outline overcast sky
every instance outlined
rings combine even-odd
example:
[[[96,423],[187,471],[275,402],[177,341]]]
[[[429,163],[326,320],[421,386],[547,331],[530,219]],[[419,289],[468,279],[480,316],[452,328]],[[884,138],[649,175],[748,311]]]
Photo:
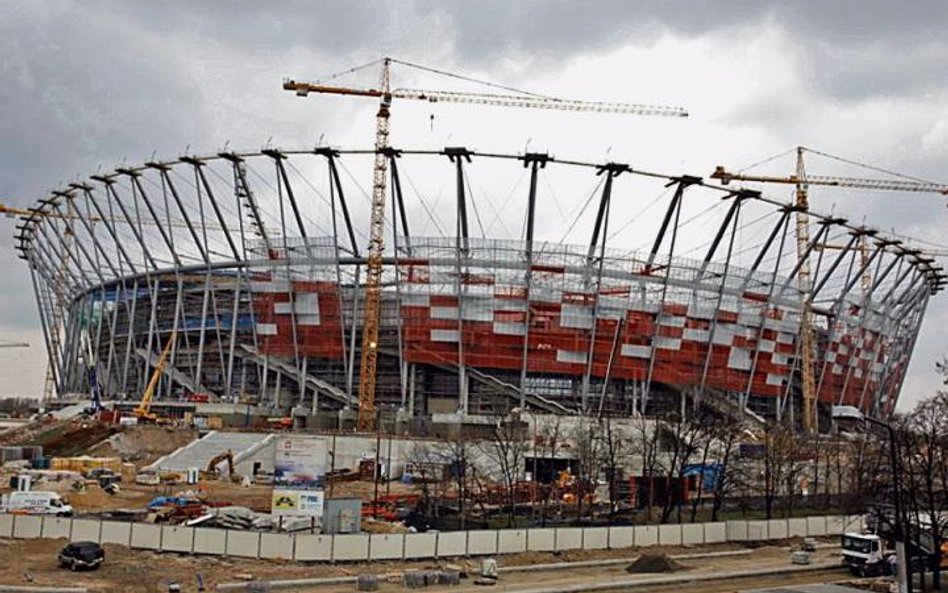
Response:
[[[122,164],[220,150],[225,144],[242,149],[311,146],[318,141],[353,149],[371,146],[374,109],[371,101],[326,97],[303,100],[279,89],[283,78],[316,79],[386,55],[542,93],[567,98],[681,105],[693,114],[686,120],[631,118],[509,111],[461,106],[396,105],[392,122],[392,144],[403,147],[459,145],[508,152],[537,149],[586,160],[618,160],[662,172],[706,175],[719,163],[736,168],[801,145],[925,178],[947,181],[948,148],[948,3],[857,0],[846,2],[584,2],[580,1],[412,2],[141,2],[0,0],[0,201],[25,206],[71,180]],[[0,253],[5,279],[0,285],[0,341],[27,340],[32,349],[0,349],[0,395],[40,394],[46,357],[27,270],[12,252],[13,220],[0,220]],[[947,244],[948,212],[941,197],[813,190],[812,207],[913,236]],[[948,298],[941,294],[932,301],[903,393],[903,406],[939,387],[933,364],[948,351],[941,333],[948,324]],[[444,78],[395,67],[393,86],[479,90]],[[869,176],[835,162],[814,160],[809,172]],[[789,174],[794,161],[785,157],[761,169],[762,173]],[[349,84],[375,85],[375,72],[340,79]],[[789,189],[774,188],[774,194],[790,200]]]

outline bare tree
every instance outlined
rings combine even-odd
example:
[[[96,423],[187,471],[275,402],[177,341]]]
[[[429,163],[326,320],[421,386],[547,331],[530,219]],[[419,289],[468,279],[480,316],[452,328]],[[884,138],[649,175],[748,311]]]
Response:
[[[608,485],[610,516],[614,516],[617,510],[618,502],[618,483],[623,478],[622,463],[627,457],[629,450],[629,439],[623,430],[613,422],[612,416],[607,414],[600,419],[602,459],[602,465]]]
[[[555,460],[559,453],[562,442],[561,420],[559,416],[555,416],[536,427],[536,439],[534,443],[534,456],[541,455],[546,459]],[[539,484],[537,472],[533,472],[534,487],[539,489],[541,500],[541,525],[545,528],[550,498],[553,491],[551,484]]]
[[[504,490],[504,498],[508,513],[508,524],[511,528],[516,525],[517,487],[520,482],[528,449],[528,445],[524,437],[524,425],[517,416],[498,416],[495,420],[488,439],[482,442],[480,446],[482,452],[498,477]]]
[[[738,453],[740,438],[744,431],[737,420],[728,418],[723,420],[712,427],[711,432],[717,448],[717,460],[716,477],[712,497],[712,506],[711,521],[717,521],[726,499],[732,492],[737,481],[738,465],[736,458]]]
[[[663,500],[662,511],[660,519],[661,523],[667,523],[673,511],[677,510],[679,523],[681,519],[681,507],[683,500],[685,487],[685,470],[699,448],[699,439],[702,433],[700,421],[696,420],[694,416],[688,417],[679,413],[670,413],[662,418],[659,422],[659,426],[666,438],[668,447],[664,455],[660,458],[666,485],[666,495]]]
[[[899,442],[902,479],[903,502],[913,528],[909,530],[912,538],[920,541],[931,553],[931,568],[933,572],[933,588],[941,589],[941,559],[940,546],[948,530],[948,392],[939,392],[936,396],[922,401],[905,418],[899,431]]]
[[[797,451],[800,441],[794,427],[783,424],[771,425],[766,434],[766,445],[763,457],[763,474],[761,482],[761,488],[764,499],[766,519],[774,518],[775,503],[781,495],[786,496],[788,501],[792,501],[795,490],[795,485],[802,467],[797,458]],[[792,513],[792,502],[789,502],[787,512]]]
[[[583,418],[574,426],[571,437],[574,443],[574,449],[576,456],[576,477],[577,519],[581,520],[583,515],[583,500],[588,497],[594,492],[597,481],[602,460],[601,449],[601,442],[598,425],[593,421],[587,418]]]
[[[650,484],[658,477],[659,469],[658,457],[659,453],[659,430],[655,421],[647,419],[643,416],[638,416],[633,419],[629,447],[630,453],[637,457],[641,462],[640,475],[639,480],[648,480]],[[655,503],[655,494],[654,489],[651,485],[646,488],[646,500],[639,500],[646,507],[648,520],[652,522]],[[636,492],[636,496],[641,496],[640,492]]]

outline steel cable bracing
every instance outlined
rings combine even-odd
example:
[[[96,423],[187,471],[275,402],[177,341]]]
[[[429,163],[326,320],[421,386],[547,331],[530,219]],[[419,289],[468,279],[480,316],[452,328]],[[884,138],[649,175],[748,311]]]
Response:
[[[306,323],[333,321],[346,360],[354,356],[359,274],[365,256],[342,251],[335,221],[329,239],[307,236],[314,231],[326,235],[324,211],[335,219],[336,209],[315,177],[332,183],[323,166],[309,175],[309,159],[324,158],[311,150],[187,157],[97,176],[87,190],[79,183],[23,220],[17,248],[32,266],[47,349],[56,356],[56,375],[61,389],[84,390],[83,352],[89,348],[103,364],[104,380],[114,392],[134,393],[141,388],[150,364],[135,353],[154,350],[173,327],[181,332],[172,357],[194,387],[205,384],[214,395],[278,392],[309,398],[303,376],[344,377],[340,384],[319,387],[313,410],[346,401],[353,365],[311,355],[296,302],[319,312]],[[688,209],[676,208],[667,233],[678,240],[673,256],[655,248],[648,266],[626,261],[635,252],[611,243],[637,226],[671,190],[663,190],[617,224],[615,211],[590,264],[585,248],[569,244],[604,180],[592,173],[603,164],[553,159],[543,173],[541,201],[565,231],[557,242],[537,243],[529,299],[539,307],[531,317],[531,340],[543,338],[545,323],[577,337],[588,351],[581,368],[587,409],[627,405],[630,390],[645,382],[644,404],[664,389],[669,354],[650,354],[648,376],[635,375],[638,322],[637,303],[664,302],[670,307],[661,318],[675,319],[696,307],[747,310],[757,298],[778,316],[792,314],[799,305],[794,248],[777,232],[790,224],[785,202],[766,196],[747,195],[741,216],[730,218],[725,262],[714,254],[721,240],[702,231],[728,201],[715,198],[731,192],[688,177]],[[516,313],[482,307],[503,302],[493,292],[516,300],[525,264],[522,255],[525,226],[511,227],[511,208],[520,208],[524,172],[521,155],[468,152],[478,158],[478,176],[464,175],[460,185],[474,213],[478,238],[471,239],[464,258],[465,280],[460,288],[438,276],[458,265],[439,219],[446,210],[407,175],[414,161],[445,154],[441,151],[404,151],[400,178],[410,186],[424,227],[433,227],[443,240],[412,236],[411,256],[402,253],[396,214],[386,217],[394,236],[382,263],[391,271],[397,256],[400,269],[383,285],[398,296],[386,315],[400,324],[384,330],[399,336],[380,359],[381,396],[398,405],[410,400],[415,373],[443,373],[451,364],[451,342],[437,342],[426,328],[442,314],[457,320],[460,331],[454,343],[470,376],[472,405],[482,405],[487,392],[512,388],[518,401],[523,392],[516,385],[531,385],[527,405],[554,406],[570,401],[553,387],[576,354],[555,345],[548,363],[541,351],[523,352],[524,337],[508,357],[518,365],[508,374],[490,367],[476,342],[467,343],[478,332],[514,331]],[[939,291],[945,282],[941,268],[888,234],[871,237],[864,257],[853,234],[863,232],[859,226],[811,210],[814,320],[821,333],[818,392],[871,408],[890,407],[900,386],[928,294]],[[592,319],[614,314],[610,291],[625,289],[633,315],[605,329],[570,327],[569,299],[592,289]],[[259,195],[260,217],[281,230],[282,263],[260,245],[240,192],[237,160]],[[258,279],[277,264],[290,284],[287,325],[273,309],[275,283],[261,291]],[[713,385],[730,371],[705,349],[695,386]],[[752,368],[772,368],[772,353],[760,346],[771,338],[769,326],[761,325],[751,352]],[[418,305],[420,288],[433,297],[457,294],[454,311],[429,300],[423,317],[402,317],[402,312]],[[797,369],[787,368],[777,409],[792,414]],[[770,387],[754,371],[734,390],[759,399]],[[593,189],[564,215],[558,196],[588,185]],[[631,176],[679,184],[684,178],[623,167]],[[489,168],[507,163],[521,168],[508,185]],[[290,357],[285,367],[265,349],[283,339]],[[673,351],[684,338],[665,328],[659,342]],[[336,163],[366,200],[366,190],[342,160]],[[168,397],[184,378],[165,377],[161,392]],[[720,321],[708,340],[729,335],[731,321]],[[501,333],[488,339],[496,351],[507,340],[519,340]],[[275,161],[273,174],[260,175],[257,163]],[[580,280],[592,271],[596,279],[587,291]],[[337,154],[373,156],[373,151],[341,151]],[[418,357],[433,356],[435,367],[425,367]],[[389,357],[412,364],[389,368]],[[869,360],[884,360],[883,369],[867,366]],[[493,381],[491,388],[472,388],[484,380]],[[690,258],[707,249],[706,262]],[[562,402],[543,403],[543,393]],[[914,243],[944,248],[933,240]]]

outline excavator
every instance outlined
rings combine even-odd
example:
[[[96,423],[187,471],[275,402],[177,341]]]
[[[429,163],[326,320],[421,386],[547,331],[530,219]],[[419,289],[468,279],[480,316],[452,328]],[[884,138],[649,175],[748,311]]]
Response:
[[[169,424],[174,422],[167,418],[162,418],[151,411],[151,404],[160,377],[164,371],[172,347],[176,342],[177,329],[175,329],[169,338],[156,364],[148,384],[143,393],[142,398],[138,405],[133,412],[139,423]]]
[[[205,469],[205,474],[210,475],[220,475],[217,469],[217,465],[224,461],[227,461],[227,470],[231,481],[236,483],[240,481],[240,477],[236,474],[235,469],[234,456],[232,450],[226,450],[216,455],[209,460]]]

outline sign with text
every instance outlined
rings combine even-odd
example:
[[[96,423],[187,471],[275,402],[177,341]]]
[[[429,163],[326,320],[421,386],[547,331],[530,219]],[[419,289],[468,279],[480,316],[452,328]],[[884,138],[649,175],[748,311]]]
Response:
[[[276,437],[274,468],[274,489],[279,490],[322,490],[325,482],[327,452],[327,446],[325,440],[315,437],[293,435]]]
[[[272,496],[272,514],[276,516],[303,516],[322,517],[324,501],[324,492],[320,490],[288,490],[274,489]]]

